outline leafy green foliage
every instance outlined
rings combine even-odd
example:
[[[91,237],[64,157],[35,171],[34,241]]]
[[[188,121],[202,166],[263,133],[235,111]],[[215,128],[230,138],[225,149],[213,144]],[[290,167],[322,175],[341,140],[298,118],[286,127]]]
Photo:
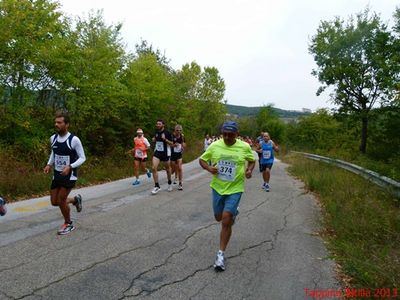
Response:
[[[326,110],[320,110],[310,116],[301,118],[296,122],[288,124],[287,131],[287,142],[290,149],[315,153],[352,162],[359,165],[372,170],[396,180],[400,180],[400,151],[400,142],[398,133],[399,123],[399,109],[395,107],[388,107],[372,110],[370,124],[371,128],[367,154],[360,154],[357,150],[357,138],[361,130],[358,118],[344,114],[334,114],[330,113]]]
[[[136,53],[127,53],[120,35],[121,24],[109,25],[105,23],[101,12],[91,12],[87,17],[72,19],[63,15],[56,0],[2,0],[0,4],[0,83],[0,156],[4,157],[11,153],[16,157],[22,157],[21,165],[36,169],[45,163],[49,152],[48,139],[53,131],[55,112],[66,111],[71,115],[71,130],[81,138],[90,161],[106,155],[119,159],[130,146],[137,127],[143,128],[147,136],[151,136],[156,119],[165,119],[168,130],[178,124],[182,124],[188,141],[196,141],[196,137],[208,131],[214,131],[223,121],[225,110],[223,99],[226,85],[215,67],[202,67],[195,63],[185,64],[181,70],[174,70],[169,64],[169,59],[145,40],[136,46]],[[8,176],[18,183],[19,176]],[[0,173],[8,174],[4,170],[4,164]]]
[[[0,103],[0,117],[2,121],[0,127],[1,144],[9,144],[24,148],[28,152],[38,150],[37,140],[43,137],[46,132],[40,112],[47,114],[39,107],[41,98],[38,91],[48,89],[54,86],[54,82],[49,74],[49,63],[48,58],[52,56],[55,51],[55,45],[62,39],[65,25],[61,20],[61,14],[57,12],[58,4],[47,1],[9,0],[2,0],[0,4],[0,48],[0,84],[2,93]],[[32,115],[38,116],[33,120]]]
[[[398,61],[398,54],[395,50],[396,40],[394,36],[381,21],[378,15],[374,14],[370,15],[369,10],[365,11],[352,18],[346,23],[338,17],[331,21],[322,21],[315,36],[313,36],[309,49],[318,67],[313,73],[324,85],[319,88],[318,95],[328,86],[334,86],[332,101],[338,105],[341,112],[358,114],[362,125],[360,151],[365,153],[367,144],[369,112],[378,100],[382,104],[387,104],[391,102],[395,93],[395,88],[398,83],[400,68]]]
[[[400,157],[400,136],[398,130],[400,127],[400,107],[385,107],[371,111],[371,118],[370,133],[371,141],[369,144],[369,149],[368,154],[378,160],[387,162],[396,157]]]
[[[156,118],[164,119],[168,114],[174,110],[174,95],[173,76],[162,65],[158,63],[157,58],[154,54],[145,53],[139,55],[129,64],[122,77],[122,82],[126,87],[129,92],[126,96],[126,106],[122,116],[125,121],[131,124],[134,128],[141,127],[148,131],[153,129]]]
[[[272,105],[270,105],[262,108],[258,113],[256,117],[256,121],[258,130],[258,132],[269,132],[270,136],[276,143],[280,143],[285,141],[286,137],[286,127],[282,120],[280,120],[277,114],[273,109]]]
[[[321,109],[309,116],[299,118],[298,123],[290,123],[288,130],[289,139],[292,144],[311,151],[317,152],[323,150],[333,149],[341,147],[344,141],[341,139],[342,125],[339,121],[325,109]]]

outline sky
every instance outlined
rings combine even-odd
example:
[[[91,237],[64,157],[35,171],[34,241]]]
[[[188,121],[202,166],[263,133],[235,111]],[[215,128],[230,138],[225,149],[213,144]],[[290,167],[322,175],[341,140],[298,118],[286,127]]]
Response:
[[[91,10],[102,10],[107,25],[122,23],[121,37],[126,45],[126,50],[133,52],[136,44],[144,40],[163,53],[170,61],[170,65],[177,71],[183,65],[194,61],[203,67],[216,67],[224,81],[226,86],[225,99],[229,104],[253,107],[271,104],[278,108],[289,110],[301,110],[305,108],[314,111],[319,108],[334,108],[333,104],[329,101],[329,91],[317,97],[316,92],[320,84],[310,72],[317,67],[308,49],[311,37],[316,34],[320,22],[333,20],[337,16],[346,19],[364,10],[367,6],[380,15],[383,21],[391,27],[396,6],[400,6],[400,1],[395,0],[237,0],[67,0],[59,0],[63,12],[71,16],[86,17]]]

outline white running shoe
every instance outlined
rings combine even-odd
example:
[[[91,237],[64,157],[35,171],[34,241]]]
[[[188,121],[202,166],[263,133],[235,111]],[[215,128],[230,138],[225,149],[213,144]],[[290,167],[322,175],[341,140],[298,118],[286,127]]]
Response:
[[[264,188],[266,192],[269,192],[270,191],[270,187],[269,184],[265,184]]]
[[[178,190],[183,190],[183,188],[182,184],[179,184],[178,186]]]
[[[218,251],[216,257],[215,264],[214,262],[214,267],[215,271],[224,271],[225,269],[224,258],[224,254],[220,251]]]
[[[58,231],[57,230],[58,235],[65,235],[73,231],[75,228],[72,223],[71,221],[71,223],[67,224],[69,223],[64,223]]]
[[[171,184],[169,184],[167,190],[169,192],[171,192],[173,189]]]
[[[155,195],[156,194],[159,192],[160,188],[161,187],[154,187],[154,188],[151,192],[151,194]]]

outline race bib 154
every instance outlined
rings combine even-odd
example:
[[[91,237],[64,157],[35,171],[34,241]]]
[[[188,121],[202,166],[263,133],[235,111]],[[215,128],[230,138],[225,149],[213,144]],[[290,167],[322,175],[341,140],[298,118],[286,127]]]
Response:
[[[68,156],[64,156],[55,154],[55,170],[60,172],[63,171],[64,167],[70,165],[70,157]]]

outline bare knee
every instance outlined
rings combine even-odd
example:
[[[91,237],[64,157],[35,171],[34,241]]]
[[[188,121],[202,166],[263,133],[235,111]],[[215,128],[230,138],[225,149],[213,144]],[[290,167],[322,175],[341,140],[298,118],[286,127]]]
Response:
[[[68,195],[64,196],[60,196],[58,197],[57,206],[62,206],[67,205],[67,197]]]
[[[231,227],[233,223],[233,214],[227,211],[224,211],[222,215],[221,222],[222,226],[225,227]]]
[[[221,223],[223,227],[231,227],[233,222],[232,215],[224,215],[222,218]]]

